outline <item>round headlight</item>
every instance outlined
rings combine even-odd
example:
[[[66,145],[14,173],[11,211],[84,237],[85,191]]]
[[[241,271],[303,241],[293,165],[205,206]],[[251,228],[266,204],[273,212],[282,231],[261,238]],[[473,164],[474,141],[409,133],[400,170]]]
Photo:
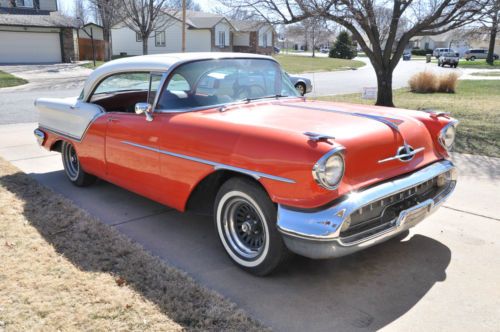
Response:
[[[451,122],[448,124],[441,130],[439,138],[440,143],[446,150],[450,150],[453,146],[455,140],[456,134],[456,126],[457,122]]]
[[[345,168],[344,159],[341,152],[342,148],[338,148],[331,151],[324,156],[317,162],[313,168],[313,176],[318,184],[327,189],[331,190],[336,189],[343,177]]]

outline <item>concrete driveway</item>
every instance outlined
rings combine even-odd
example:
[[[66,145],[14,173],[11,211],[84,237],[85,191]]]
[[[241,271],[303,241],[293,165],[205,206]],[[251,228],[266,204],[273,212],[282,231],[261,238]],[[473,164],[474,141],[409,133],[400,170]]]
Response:
[[[497,189],[500,185],[500,159],[457,154],[453,157],[460,170],[460,180],[456,192],[445,206],[418,227],[402,242],[392,241],[350,256],[334,260],[316,261],[297,257],[284,272],[265,278],[256,278],[241,271],[230,262],[219,244],[210,218],[189,213],[182,214],[102,181],[91,187],[77,188],[67,181],[63,172],[59,154],[46,152],[36,145],[32,132],[37,124],[0,125],[0,155],[48,187],[68,198],[87,211],[144,246],[149,251],[188,273],[202,284],[223,294],[262,322],[278,331],[372,331],[381,329],[389,331],[411,331],[432,330],[453,331],[497,331],[500,324],[500,287],[497,279],[500,274],[500,225]]]

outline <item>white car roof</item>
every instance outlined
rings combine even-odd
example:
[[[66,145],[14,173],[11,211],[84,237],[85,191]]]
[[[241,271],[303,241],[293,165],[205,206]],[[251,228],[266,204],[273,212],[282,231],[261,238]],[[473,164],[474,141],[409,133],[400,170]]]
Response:
[[[97,82],[100,82],[103,78],[117,73],[135,71],[152,72],[164,72],[168,70],[173,66],[177,66],[183,63],[200,60],[223,59],[266,59],[275,61],[272,57],[268,56],[246,53],[222,52],[189,52],[187,53],[179,53],[157,54],[140,56],[128,57],[110,61],[104,64],[93,71],[87,79],[84,85],[83,97],[86,100]]]

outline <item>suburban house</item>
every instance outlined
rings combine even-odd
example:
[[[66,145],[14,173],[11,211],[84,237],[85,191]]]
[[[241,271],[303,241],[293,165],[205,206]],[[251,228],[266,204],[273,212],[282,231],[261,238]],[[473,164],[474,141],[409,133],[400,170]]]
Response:
[[[274,31],[271,25],[266,23],[247,21],[243,22],[237,21],[231,21],[221,15],[195,11],[186,11],[186,52],[208,52],[212,51],[225,52],[248,52],[266,54],[272,54],[274,42]],[[182,52],[182,23],[180,13],[164,13],[165,27],[153,33],[148,41],[148,54]],[[139,35],[129,28],[124,23],[120,23],[111,28],[113,56],[142,55],[142,41]]]
[[[70,62],[78,59],[78,36],[77,31],[78,23],[75,19],[58,14],[57,0],[0,0],[0,63],[43,63]]]

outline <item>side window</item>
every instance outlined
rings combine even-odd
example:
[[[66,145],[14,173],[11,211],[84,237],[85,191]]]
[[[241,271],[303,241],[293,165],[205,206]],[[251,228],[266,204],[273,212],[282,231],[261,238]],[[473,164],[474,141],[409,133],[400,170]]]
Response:
[[[101,81],[96,88],[90,98],[90,102],[103,107],[108,112],[116,112],[135,113],[135,104],[147,102],[153,104],[162,77],[162,73],[137,72],[128,72],[113,75],[106,78]]]
[[[149,87],[149,73],[120,73],[108,77],[101,82],[94,91],[93,96],[93,99],[96,95],[114,93],[124,91],[147,91]]]
[[[166,89],[166,90],[171,92],[176,91],[187,91],[191,90],[191,88],[189,84],[185,78],[182,75],[178,74],[174,74],[172,78],[170,80]]]

